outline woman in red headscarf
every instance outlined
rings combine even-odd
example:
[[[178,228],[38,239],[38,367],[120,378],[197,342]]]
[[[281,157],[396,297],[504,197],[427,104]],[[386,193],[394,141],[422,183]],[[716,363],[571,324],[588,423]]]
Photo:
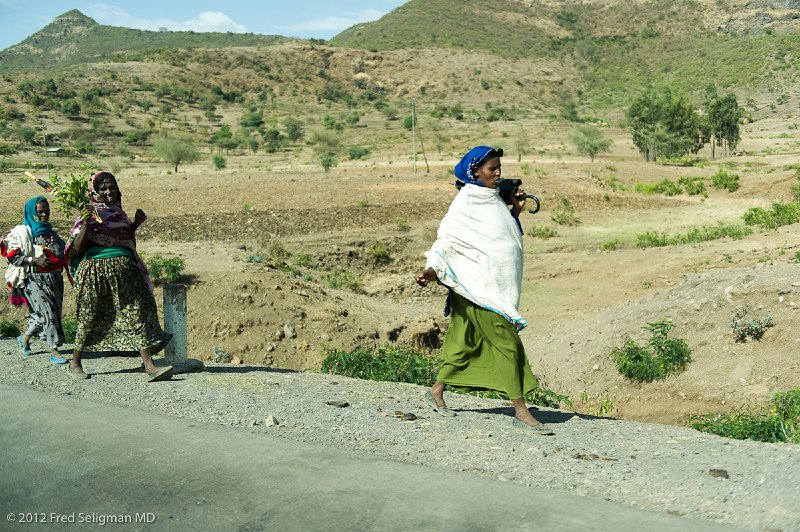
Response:
[[[139,351],[150,381],[170,378],[172,367],[156,367],[151,356],[164,347],[172,337],[163,332],[158,318],[157,309],[146,267],[137,253],[135,231],[146,219],[145,213],[138,208],[132,223],[121,207],[121,196],[115,176],[108,172],[99,172],[93,176],[89,210],[74,225],[65,252],[76,297],[76,320],[77,326],[73,357],[68,370],[73,377],[84,379],[88,377],[82,366],[81,356],[85,350],[100,351]]]

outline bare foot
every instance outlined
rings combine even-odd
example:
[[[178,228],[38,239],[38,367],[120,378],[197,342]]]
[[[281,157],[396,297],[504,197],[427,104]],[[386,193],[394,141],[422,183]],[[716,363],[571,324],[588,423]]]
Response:
[[[81,379],[87,379],[88,375],[84,371],[80,363],[74,364],[76,363],[70,362],[68,370],[70,375],[76,378]]]
[[[542,423],[532,416],[523,398],[518,398],[516,399],[512,399],[512,403],[514,407],[515,411],[515,418],[525,424],[532,426],[538,426]]]
[[[433,396],[437,406],[442,407],[446,406],[445,402],[443,398],[443,393],[445,388],[444,384],[436,383],[431,388],[431,395]]]
[[[543,424],[535,418],[527,411],[521,415],[519,414],[515,414],[515,418],[524,423],[531,426],[537,426]]]

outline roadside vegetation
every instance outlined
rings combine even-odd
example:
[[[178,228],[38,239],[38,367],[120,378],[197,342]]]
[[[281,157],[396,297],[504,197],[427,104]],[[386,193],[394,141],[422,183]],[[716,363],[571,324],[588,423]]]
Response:
[[[773,443],[777,442],[800,443],[800,388],[788,391],[776,393],[769,403],[762,407],[742,406],[729,413],[710,414],[690,417],[689,422],[691,427],[701,431],[729,438],[744,440],[750,440]]]
[[[687,343],[683,339],[668,338],[669,331],[673,328],[673,324],[668,320],[663,319],[648,324],[643,328],[651,333],[651,337],[645,345],[641,345],[631,338],[626,338],[624,345],[618,348],[613,349],[610,355],[616,364],[620,373],[628,379],[634,382],[650,382],[663,379],[669,375],[682,372],[691,361],[691,351]]]
[[[376,347],[359,347],[349,352],[335,349],[329,351],[321,366],[321,372],[361,379],[394,382],[403,382],[425,386],[431,386],[435,383],[441,360],[438,355],[431,352],[404,346],[388,344]],[[525,396],[528,403],[557,408],[562,405],[571,406],[573,402],[568,398],[542,386]],[[485,390],[475,390],[457,387],[449,387],[448,390],[457,393],[492,399],[508,399],[507,395],[500,392]]]

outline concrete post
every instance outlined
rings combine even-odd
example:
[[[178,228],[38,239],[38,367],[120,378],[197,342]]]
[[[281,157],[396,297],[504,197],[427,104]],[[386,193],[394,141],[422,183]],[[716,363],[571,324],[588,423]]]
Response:
[[[163,288],[164,332],[174,335],[171,341],[165,348],[165,357],[168,362],[173,365],[180,365],[187,362],[187,348],[188,338],[187,317],[186,286],[175,284],[166,284]]]

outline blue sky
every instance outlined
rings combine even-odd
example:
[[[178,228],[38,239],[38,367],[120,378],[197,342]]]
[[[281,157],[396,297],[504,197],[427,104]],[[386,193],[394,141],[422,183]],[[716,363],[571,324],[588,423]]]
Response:
[[[175,30],[248,32],[310,38],[329,38],[356,23],[376,20],[408,0],[252,0],[248,1],[236,0],[217,1],[197,0],[119,0],[107,2],[87,1],[68,2],[52,0],[0,0],[0,50],[18,43],[47,25],[57,16],[72,9],[78,9],[101,24],[153,30],[164,28]]]

